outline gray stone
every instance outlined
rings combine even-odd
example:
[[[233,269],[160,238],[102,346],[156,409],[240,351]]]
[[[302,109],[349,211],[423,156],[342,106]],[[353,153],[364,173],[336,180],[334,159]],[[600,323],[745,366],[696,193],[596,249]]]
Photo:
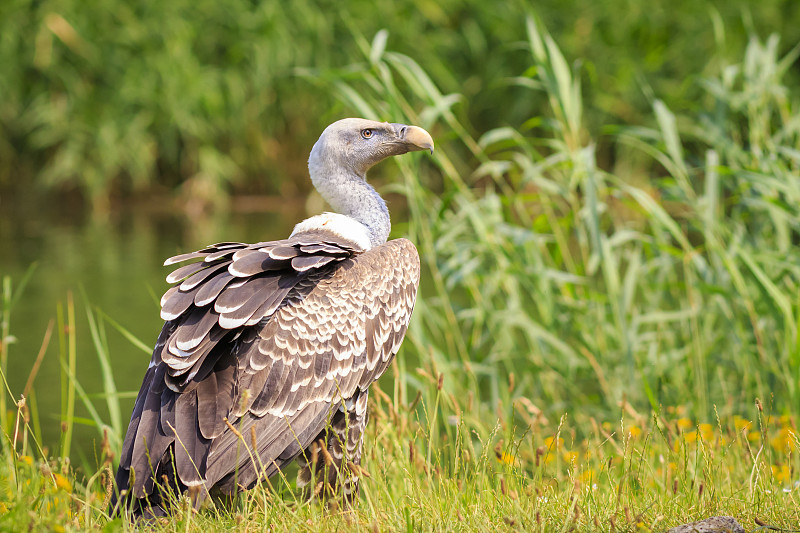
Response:
[[[738,522],[735,518],[728,516],[718,516],[691,523],[680,525],[670,529],[665,533],[746,533],[744,528]]]

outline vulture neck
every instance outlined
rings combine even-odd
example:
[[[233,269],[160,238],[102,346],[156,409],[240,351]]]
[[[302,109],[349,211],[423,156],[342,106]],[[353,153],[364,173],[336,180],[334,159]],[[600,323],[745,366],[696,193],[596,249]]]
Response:
[[[360,172],[347,168],[318,152],[316,144],[309,160],[310,177],[315,188],[336,212],[351,218],[365,227],[369,237],[371,247],[379,246],[387,241],[391,228],[389,212],[385,202],[373,187],[366,182],[366,171]]]

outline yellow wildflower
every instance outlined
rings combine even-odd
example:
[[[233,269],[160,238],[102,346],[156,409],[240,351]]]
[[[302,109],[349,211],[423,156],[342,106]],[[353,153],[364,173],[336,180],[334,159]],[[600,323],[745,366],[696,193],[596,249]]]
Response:
[[[572,464],[576,463],[579,457],[579,453],[574,451],[567,451],[563,452],[562,456],[565,462],[572,463]]]
[[[752,426],[752,422],[737,415],[734,418],[734,425],[737,432],[740,432],[747,428],[749,428]]]
[[[681,418],[676,421],[677,426],[681,430],[685,430],[691,428],[693,425],[691,420],[687,418]]]
[[[53,511],[58,506],[60,502],[59,498],[55,497],[51,502],[47,502],[45,506],[46,511],[49,512]]]
[[[510,465],[513,465],[515,462],[515,457],[512,455],[505,452],[501,452],[503,453],[498,456],[498,460],[503,463]]]
[[[788,464],[783,464],[779,465],[771,465],[771,468],[773,476],[777,481],[782,482],[789,480],[791,477],[791,470]]]
[[[554,437],[547,437],[544,442],[546,447],[549,449],[555,448],[556,449],[560,449],[563,447],[564,443],[564,439],[559,437],[557,442],[556,443]],[[553,446],[554,442],[555,442],[555,446]]]
[[[770,440],[770,444],[775,450],[787,452],[794,450],[797,446],[797,436],[791,428],[785,426],[780,429],[775,437]]]
[[[628,430],[629,435],[631,438],[635,438],[641,435],[642,431],[639,427],[634,425],[629,427]]]
[[[72,493],[72,485],[67,478],[60,474],[56,473],[52,475],[54,476],[55,482],[57,489],[63,490],[68,493]]]
[[[760,432],[756,431],[752,431],[747,434],[747,437],[748,441],[753,442],[760,440],[761,436]]]
[[[588,484],[592,482],[596,478],[596,474],[594,469],[589,469],[582,471],[578,478],[578,481],[583,484]]]

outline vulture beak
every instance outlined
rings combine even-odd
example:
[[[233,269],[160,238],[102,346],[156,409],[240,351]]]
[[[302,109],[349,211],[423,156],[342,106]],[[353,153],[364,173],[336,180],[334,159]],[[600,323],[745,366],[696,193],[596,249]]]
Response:
[[[433,154],[434,148],[433,139],[427,131],[417,126],[410,126],[402,124],[393,124],[399,140],[404,144],[409,151],[415,151],[426,150]]]

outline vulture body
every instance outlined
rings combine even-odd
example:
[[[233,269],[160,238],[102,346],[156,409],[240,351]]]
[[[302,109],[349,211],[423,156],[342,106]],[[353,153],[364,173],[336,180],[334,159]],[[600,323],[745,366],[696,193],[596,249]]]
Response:
[[[312,150],[308,165],[313,184],[337,212],[318,215],[299,223],[288,239],[252,244],[225,242],[167,259],[165,265],[180,265],[166,279],[174,284],[161,299],[161,315],[165,322],[137,397],[124,442],[116,479],[118,493],[111,505],[115,511],[127,507],[136,518],[168,514],[170,495],[191,490],[197,504],[213,489],[227,495],[255,486],[301,455],[298,485],[313,493],[338,491],[349,502],[358,489],[357,473],[347,465],[360,463],[363,432],[366,424],[368,387],[384,373],[403,340],[415,301],[419,278],[419,260],[414,244],[404,238],[386,242],[391,225],[385,203],[365,179],[367,170],[382,159],[415,150],[433,150],[432,137],[419,127],[346,118],[328,126]]]

